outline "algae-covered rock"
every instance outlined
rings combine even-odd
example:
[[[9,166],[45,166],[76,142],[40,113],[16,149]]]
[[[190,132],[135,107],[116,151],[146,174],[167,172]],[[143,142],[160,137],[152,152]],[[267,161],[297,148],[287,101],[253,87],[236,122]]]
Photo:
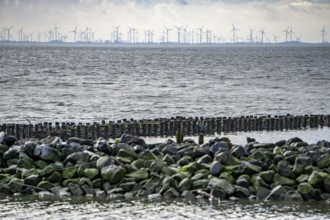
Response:
[[[60,161],[61,155],[59,151],[53,148],[49,147],[45,145],[37,145],[34,151],[34,156],[39,157],[43,160],[53,162]]]
[[[17,162],[17,166],[20,168],[31,169],[35,168],[34,160],[28,157],[26,157],[19,159]]]
[[[181,171],[184,172],[188,172],[192,174],[193,173],[199,169],[200,167],[200,165],[196,162],[192,162],[182,167]]]
[[[251,182],[252,184],[255,189],[257,189],[259,187],[269,188],[269,185],[258,175],[254,175],[253,177],[252,175]]]
[[[190,189],[193,187],[193,183],[191,179],[187,177],[187,178],[184,179],[180,181],[177,187],[178,191],[180,192],[192,190]]]
[[[257,199],[262,200],[264,200],[270,193],[272,191],[264,187],[260,186],[259,185],[256,189],[256,195]]]
[[[317,167],[321,169],[326,168],[330,166],[330,156],[327,152],[327,154],[322,155],[317,159],[316,164],[317,162]]]
[[[220,200],[224,200],[226,198],[226,194],[224,190],[220,188],[216,187],[214,188],[212,188],[210,192],[210,195],[215,198],[219,198]]]
[[[8,186],[9,188],[12,193],[18,193],[23,191],[24,187],[24,180],[16,178],[13,178],[9,181]]]
[[[52,163],[48,165],[40,172],[40,176],[44,176],[49,175],[56,171],[60,171],[60,173],[63,169],[63,164],[61,162],[57,161],[56,163]]]
[[[226,180],[232,184],[236,183],[235,182],[235,179],[234,178],[231,174],[230,172],[224,172],[218,177],[221,179],[222,179]]]
[[[295,185],[295,181],[286,177],[282,176],[277,173],[274,176],[273,182],[274,182],[273,186],[279,186],[277,185],[288,186],[293,186]]]
[[[145,160],[141,159],[136,159],[138,160],[133,161],[131,165],[134,169],[138,170],[138,169],[146,167],[145,166]]]
[[[145,142],[142,138],[137,137],[127,134],[123,134],[121,137],[119,142],[122,143],[123,143],[133,146],[138,145],[143,146],[147,146]]]
[[[234,187],[234,191],[233,195],[238,198],[248,198],[251,194],[248,188],[243,187],[236,185]]]
[[[41,189],[43,189],[47,191],[51,191],[49,190],[54,186],[48,181],[42,181],[38,183],[37,187]]]
[[[315,190],[313,188],[309,183],[304,182],[300,184],[299,184],[297,188],[297,192],[299,192],[304,199],[305,200],[313,199],[315,194]]]
[[[312,159],[310,157],[302,155],[300,155],[296,158],[293,168],[293,172],[297,175],[303,174],[305,172],[305,168],[308,166],[312,165]]]
[[[84,195],[84,193],[80,186],[78,184],[70,183],[68,185],[69,189],[73,196],[80,196]]]
[[[171,188],[170,188],[166,191],[164,192],[163,197],[166,198],[176,198],[180,197],[180,193],[176,191],[172,186]]]
[[[152,172],[161,172],[163,168],[163,167],[167,166],[165,162],[163,160],[157,159],[158,160],[154,160],[151,164],[150,169]]]
[[[326,177],[328,174],[323,173],[315,171],[314,170],[310,176],[309,175],[308,183],[314,188],[322,189],[323,185],[323,182]]]
[[[61,172],[57,171],[55,171],[46,179],[51,183],[61,183],[62,181],[62,176]]]
[[[301,174],[301,175],[297,177],[295,181],[298,183],[307,182],[308,182],[309,176],[310,175],[305,174]]]
[[[290,190],[285,194],[284,201],[293,201],[297,202],[298,200],[298,202],[303,201],[303,198],[300,193],[294,190]]]
[[[40,181],[40,179],[39,175],[33,175],[26,177],[24,180],[24,184],[33,186],[37,186]]]
[[[77,168],[75,167],[66,167],[65,169],[64,167],[62,174],[62,178],[67,179],[75,178],[77,174]]]
[[[99,170],[95,168],[86,168],[83,172],[85,177],[86,177],[92,180],[93,179],[98,176],[99,172]]]
[[[289,165],[286,161],[283,160],[283,161],[278,162],[277,167],[277,173],[282,176],[293,179],[295,178],[295,176],[291,169]]]
[[[104,180],[109,182],[110,184],[114,184],[118,183],[121,179],[125,177],[126,173],[125,169],[119,166],[114,165],[110,165],[110,166],[103,167],[101,170],[101,175]]]
[[[256,175],[259,175],[265,182],[270,183],[272,182],[275,174],[275,171],[273,170],[268,170],[266,171],[260,172],[260,173]]]
[[[234,188],[231,183],[226,180],[223,179],[213,178],[209,181],[208,187],[209,189],[216,188],[216,187],[222,189],[226,194],[227,195],[229,196],[230,195],[234,192]]]
[[[88,162],[89,158],[89,154],[86,152],[81,151],[79,152],[75,152],[70,154],[65,158],[64,163],[65,164],[69,162],[73,164],[81,163],[84,162]]]
[[[241,146],[236,146],[234,147],[233,147],[231,151],[233,156],[237,157],[235,158],[245,157],[249,156],[249,153],[245,147]]]
[[[126,174],[126,176],[132,178],[136,181],[138,181],[148,179],[149,175],[147,170],[144,168],[142,168],[138,170],[128,174]]]
[[[264,199],[266,200],[275,201],[279,201],[283,200],[287,192],[287,191],[283,186],[279,185],[280,186],[277,186],[271,190],[270,194]]]
[[[327,193],[330,193],[330,175],[326,176],[328,177],[325,177],[323,184],[324,184],[324,188]]]
[[[209,179],[198,179],[200,180],[193,181],[193,189],[206,189],[208,187],[209,183]]]
[[[243,161],[242,162],[240,166],[240,169],[241,173],[245,174],[250,175],[250,176],[254,174],[259,173],[262,171],[262,168],[249,162]]]

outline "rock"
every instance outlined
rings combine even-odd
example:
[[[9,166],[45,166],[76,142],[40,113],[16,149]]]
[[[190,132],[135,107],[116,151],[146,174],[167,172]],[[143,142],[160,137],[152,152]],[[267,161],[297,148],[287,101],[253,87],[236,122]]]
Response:
[[[177,153],[177,148],[174,144],[170,144],[168,145],[167,145],[163,148],[161,152],[165,155],[167,154],[170,155],[176,155]]]
[[[259,187],[269,188],[269,185],[258,175],[254,175],[253,177],[252,175],[251,182],[252,184],[255,189],[257,189]]]
[[[293,186],[295,185],[295,181],[293,180],[280,175],[277,172],[274,176],[273,182],[274,182],[273,186],[279,186],[277,185],[288,186]]]
[[[258,166],[254,165],[249,162],[245,161],[242,161],[241,165],[240,166],[240,171],[242,174],[246,174],[251,176],[252,175],[258,173],[260,173],[262,170],[262,168]]]
[[[53,193],[46,191],[42,191],[38,193],[39,198],[51,198],[55,196]]]
[[[249,181],[245,178],[241,176],[237,178],[236,181],[236,185],[247,188],[247,190],[250,186],[250,185]]]
[[[127,134],[123,134],[120,139],[119,143],[123,143],[134,146],[137,145],[139,145],[145,147],[147,146],[145,142],[142,138],[137,137]]]
[[[41,143],[44,145],[49,145],[53,147],[56,147],[57,144],[63,144],[63,143],[60,137],[54,136],[48,136],[47,138],[41,139]]]
[[[326,168],[330,166],[330,156],[329,154],[325,154],[323,155],[322,155],[317,159],[316,164],[317,162],[317,167],[321,169]]]
[[[8,185],[4,184],[0,182],[0,195],[4,194],[7,195],[11,194],[12,193],[9,188]]]
[[[76,152],[72,153],[65,158],[64,163],[65,164],[70,163],[74,164],[78,163],[87,162],[89,161],[89,154],[87,152],[79,151],[81,152]]]
[[[53,163],[52,163],[48,165],[39,173],[41,177],[51,175],[54,171],[58,171],[62,172],[63,168],[63,164],[62,163],[58,161],[59,162]]]
[[[62,176],[60,172],[56,171],[55,171],[46,179],[51,183],[61,183],[62,181]]]
[[[34,151],[37,145],[37,143],[33,141],[29,141],[25,143],[23,149],[26,154],[31,157],[35,156],[34,155]]]
[[[323,182],[326,177],[327,175],[328,177],[328,174],[320,172],[314,171],[313,171],[311,175],[309,177],[308,182],[313,188],[322,189],[323,187]]]
[[[13,178],[9,181],[8,186],[11,192],[14,193],[22,192],[24,188],[24,181],[21,179],[20,179],[13,177],[15,178]]]
[[[104,153],[108,155],[111,155],[112,151],[112,149],[104,138],[100,137],[95,144],[94,147],[95,148],[99,151]]]
[[[226,180],[216,178],[212,178],[209,182],[208,187],[209,189],[216,188],[216,187],[221,189],[225,192],[227,196],[231,195],[234,191],[234,188],[231,183]]]
[[[305,200],[313,199],[315,194],[315,190],[313,188],[309,183],[304,182],[300,184],[299,184],[297,188],[297,192],[301,194],[301,195],[304,199]]]
[[[104,180],[109,182],[111,184],[115,184],[119,182],[126,174],[126,173],[125,169],[119,166],[114,165],[110,165],[110,166],[103,167],[101,170],[101,175]]]
[[[99,170],[95,168],[88,168],[83,171],[85,177],[86,177],[92,180],[96,177],[98,176],[99,172]]]
[[[2,131],[1,133],[0,131],[0,144],[3,144],[9,147],[13,146],[15,144],[16,140],[16,138],[15,137],[10,135],[7,133]]]
[[[38,161],[34,161],[36,162],[34,163],[36,167],[40,169],[44,169],[48,164],[48,163],[42,160],[36,160]]]
[[[197,160],[197,163],[201,164],[202,163],[206,163],[207,164],[211,162],[212,162],[212,158],[208,155],[205,155],[201,157]]]
[[[293,167],[293,171],[297,176],[304,173],[306,167],[312,165],[312,159],[310,157],[302,155],[299,155],[296,159]]]
[[[40,181],[40,179],[39,175],[33,175],[26,177],[24,180],[24,184],[33,186],[37,186]]]
[[[274,201],[282,201],[284,198],[287,192],[285,188],[282,186],[280,185],[272,189],[270,193],[265,199],[265,200]]]
[[[308,182],[309,176],[310,175],[305,174],[301,174],[301,175],[297,177],[295,181],[298,183],[307,182]]]
[[[65,169],[64,167],[62,174],[62,178],[67,179],[75,178],[77,175],[77,168],[75,167],[66,167]]]
[[[188,177],[180,181],[180,183],[179,183],[177,188],[179,192],[182,192],[191,190],[193,186],[193,183],[190,178],[188,178]]]
[[[49,190],[54,186],[48,181],[42,181],[38,183],[37,187],[43,189],[47,191],[51,191]]]
[[[285,194],[284,201],[293,201],[297,202],[297,201],[299,202],[304,200],[300,193],[296,192],[298,191],[292,190],[290,190]]]
[[[165,192],[164,191],[163,197],[166,198],[176,198],[180,197],[180,194],[172,187],[170,188]]]
[[[226,194],[224,190],[220,188],[216,187],[214,188],[212,188],[210,192],[211,197],[220,199],[221,200],[227,199],[226,198]]]
[[[49,147],[45,145],[37,145],[34,152],[34,156],[40,157],[43,160],[52,162],[59,161],[60,161],[60,152],[53,148]]]
[[[223,151],[225,152],[221,152],[215,155],[215,160],[216,160],[220,163],[226,166],[233,165],[235,165],[236,164],[234,160],[233,161],[233,157],[230,152],[231,151]]]
[[[192,200],[196,197],[194,195],[191,191],[183,191],[181,194],[181,198],[191,201]]]
[[[84,192],[83,191],[78,184],[70,183],[68,185],[69,189],[73,196],[80,196],[84,195]]]
[[[273,149],[275,146],[275,144],[271,143],[255,143],[254,145],[253,143],[253,148],[258,148],[256,149],[260,148]]]
[[[7,150],[3,155],[3,160],[6,161],[13,159],[18,159],[19,157],[20,152],[22,147],[20,146],[13,146]]]
[[[128,174],[126,174],[126,176],[132,178],[136,181],[138,181],[148,179],[149,175],[147,170],[144,168],[142,168],[138,170]]]
[[[324,183],[324,188],[327,193],[330,193],[330,175],[328,175],[324,180],[323,185]]]
[[[192,174],[196,171],[199,170],[200,166],[197,162],[192,162],[182,167],[181,171],[184,172],[188,172]]]
[[[163,168],[163,167],[167,166],[165,162],[163,160],[157,159],[158,160],[154,160],[151,164],[150,169],[152,172],[161,172]]]
[[[249,154],[247,150],[242,146],[237,146],[233,147],[231,151],[232,155],[238,158],[243,157],[249,156]]]
[[[100,170],[104,167],[112,165],[116,164],[115,163],[115,161],[111,158],[108,156],[104,156],[102,157],[101,157],[97,160],[96,165],[97,169]]]
[[[265,182],[270,183],[272,182],[275,174],[275,171],[273,170],[268,170],[266,171],[260,172],[260,173],[256,175],[259,175]]]
[[[233,195],[238,198],[247,198],[251,195],[249,189],[247,188],[236,185],[234,187],[234,191]]]
[[[282,160],[284,161],[280,161],[277,165],[277,173],[282,176],[292,179],[296,178],[295,177],[295,176],[291,169],[289,165],[286,161]]]
[[[154,201],[161,201],[162,197],[162,195],[158,193],[153,193],[155,194],[151,194],[147,196],[148,199]]]
[[[22,158],[17,161],[17,166],[20,168],[31,169],[35,168],[34,160],[30,159],[32,158],[26,157],[24,158]]]
[[[214,143],[211,147],[209,151],[214,155],[218,152],[229,151],[228,143],[226,142],[217,142],[215,143]]]
[[[93,188],[91,188],[93,187],[87,184],[83,184],[81,187],[81,188],[85,194],[86,195],[94,196],[95,192]]]
[[[193,181],[193,189],[203,189],[207,188],[207,187],[209,184],[209,180],[207,179],[198,179],[200,180]]]
[[[215,176],[219,176],[222,171],[223,173],[224,168],[223,165],[222,165],[217,161],[213,161],[210,167],[210,173]]]
[[[235,179],[233,177],[230,172],[224,172],[218,177],[221,179],[222,179],[226,180],[232,184],[236,183],[235,182]]]
[[[261,186],[257,187],[256,191],[256,195],[257,199],[262,200],[264,200],[271,192],[270,190]]]
[[[292,143],[303,142],[300,138],[296,137],[289,139],[286,143],[285,145],[290,146]]]

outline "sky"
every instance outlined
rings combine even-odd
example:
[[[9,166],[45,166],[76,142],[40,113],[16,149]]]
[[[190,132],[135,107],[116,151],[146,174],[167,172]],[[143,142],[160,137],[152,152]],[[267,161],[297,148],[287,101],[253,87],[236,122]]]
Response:
[[[18,35],[17,31],[24,26],[23,32],[27,34],[33,33],[36,37],[38,32],[43,33],[57,26],[62,34],[68,36],[68,41],[73,41],[73,33],[69,33],[77,27],[81,32],[88,27],[95,33],[95,39],[110,39],[115,26],[120,25],[119,29],[123,34],[124,41],[128,30],[127,26],[138,28],[140,39],[144,37],[144,30],[154,30],[154,40],[158,41],[165,26],[172,29],[169,33],[169,41],[176,41],[177,37],[175,26],[187,26],[188,31],[197,32],[196,28],[204,26],[204,30],[210,30],[224,41],[231,41],[233,36],[231,32],[233,23],[237,29],[236,34],[241,41],[246,41],[250,32],[250,28],[254,30],[254,35],[261,37],[260,29],[264,28],[265,34],[264,41],[274,41],[274,34],[281,41],[285,41],[285,35],[284,30],[291,26],[294,33],[293,38],[299,37],[304,42],[320,42],[322,39],[320,31],[325,25],[325,30],[330,34],[330,0],[226,0],[55,0],[0,0],[0,27],[3,35],[3,28],[14,26],[11,31],[12,38],[17,39]],[[327,33],[326,38],[330,38]]]

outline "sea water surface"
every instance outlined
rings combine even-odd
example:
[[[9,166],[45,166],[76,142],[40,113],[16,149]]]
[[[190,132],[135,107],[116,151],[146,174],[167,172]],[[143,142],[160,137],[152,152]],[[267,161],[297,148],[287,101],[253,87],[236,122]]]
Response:
[[[330,114],[330,46],[226,46],[214,47],[202,46],[184,47],[162,46],[125,46],[47,45],[0,45],[0,123],[26,123],[27,119],[33,122],[50,122],[59,121],[88,122],[129,118],[135,119],[180,116],[222,116],[304,114]],[[182,200],[160,201],[155,202],[142,199],[114,201],[108,198],[104,199],[88,198],[49,199],[34,197],[0,197],[0,219],[232,219],[330,219],[329,202],[280,203],[246,200],[213,202],[205,200],[186,201]],[[330,128],[281,132],[259,132],[224,134],[236,144],[246,144],[246,137],[253,137],[262,142],[273,142],[297,136],[311,144],[322,139],[330,141]],[[164,140],[159,138],[149,138],[146,142],[158,142]]]

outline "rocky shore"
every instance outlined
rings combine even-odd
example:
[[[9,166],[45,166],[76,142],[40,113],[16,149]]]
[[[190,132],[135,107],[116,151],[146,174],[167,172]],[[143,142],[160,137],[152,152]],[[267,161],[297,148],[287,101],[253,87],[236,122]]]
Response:
[[[56,136],[50,136],[44,139],[17,140],[6,133],[0,132],[0,194],[12,195],[36,194],[42,197],[47,196],[88,196],[103,197],[107,196],[116,199],[123,198],[146,197],[150,199],[175,198],[183,198],[192,199],[198,197],[216,199],[243,199],[301,201],[314,200],[330,200],[330,142],[320,141],[315,144],[309,144],[297,137],[287,140],[282,140],[275,143],[259,143],[249,137],[246,145],[236,145],[225,137],[216,137],[205,143],[196,144],[192,139],[182,139],[178,143],[170,139],[163,143],[155,144],[147,144],[142,138],[123,134],[119,140],[104,139],[92,140],[74,137],[68,138],[65,142]]]

